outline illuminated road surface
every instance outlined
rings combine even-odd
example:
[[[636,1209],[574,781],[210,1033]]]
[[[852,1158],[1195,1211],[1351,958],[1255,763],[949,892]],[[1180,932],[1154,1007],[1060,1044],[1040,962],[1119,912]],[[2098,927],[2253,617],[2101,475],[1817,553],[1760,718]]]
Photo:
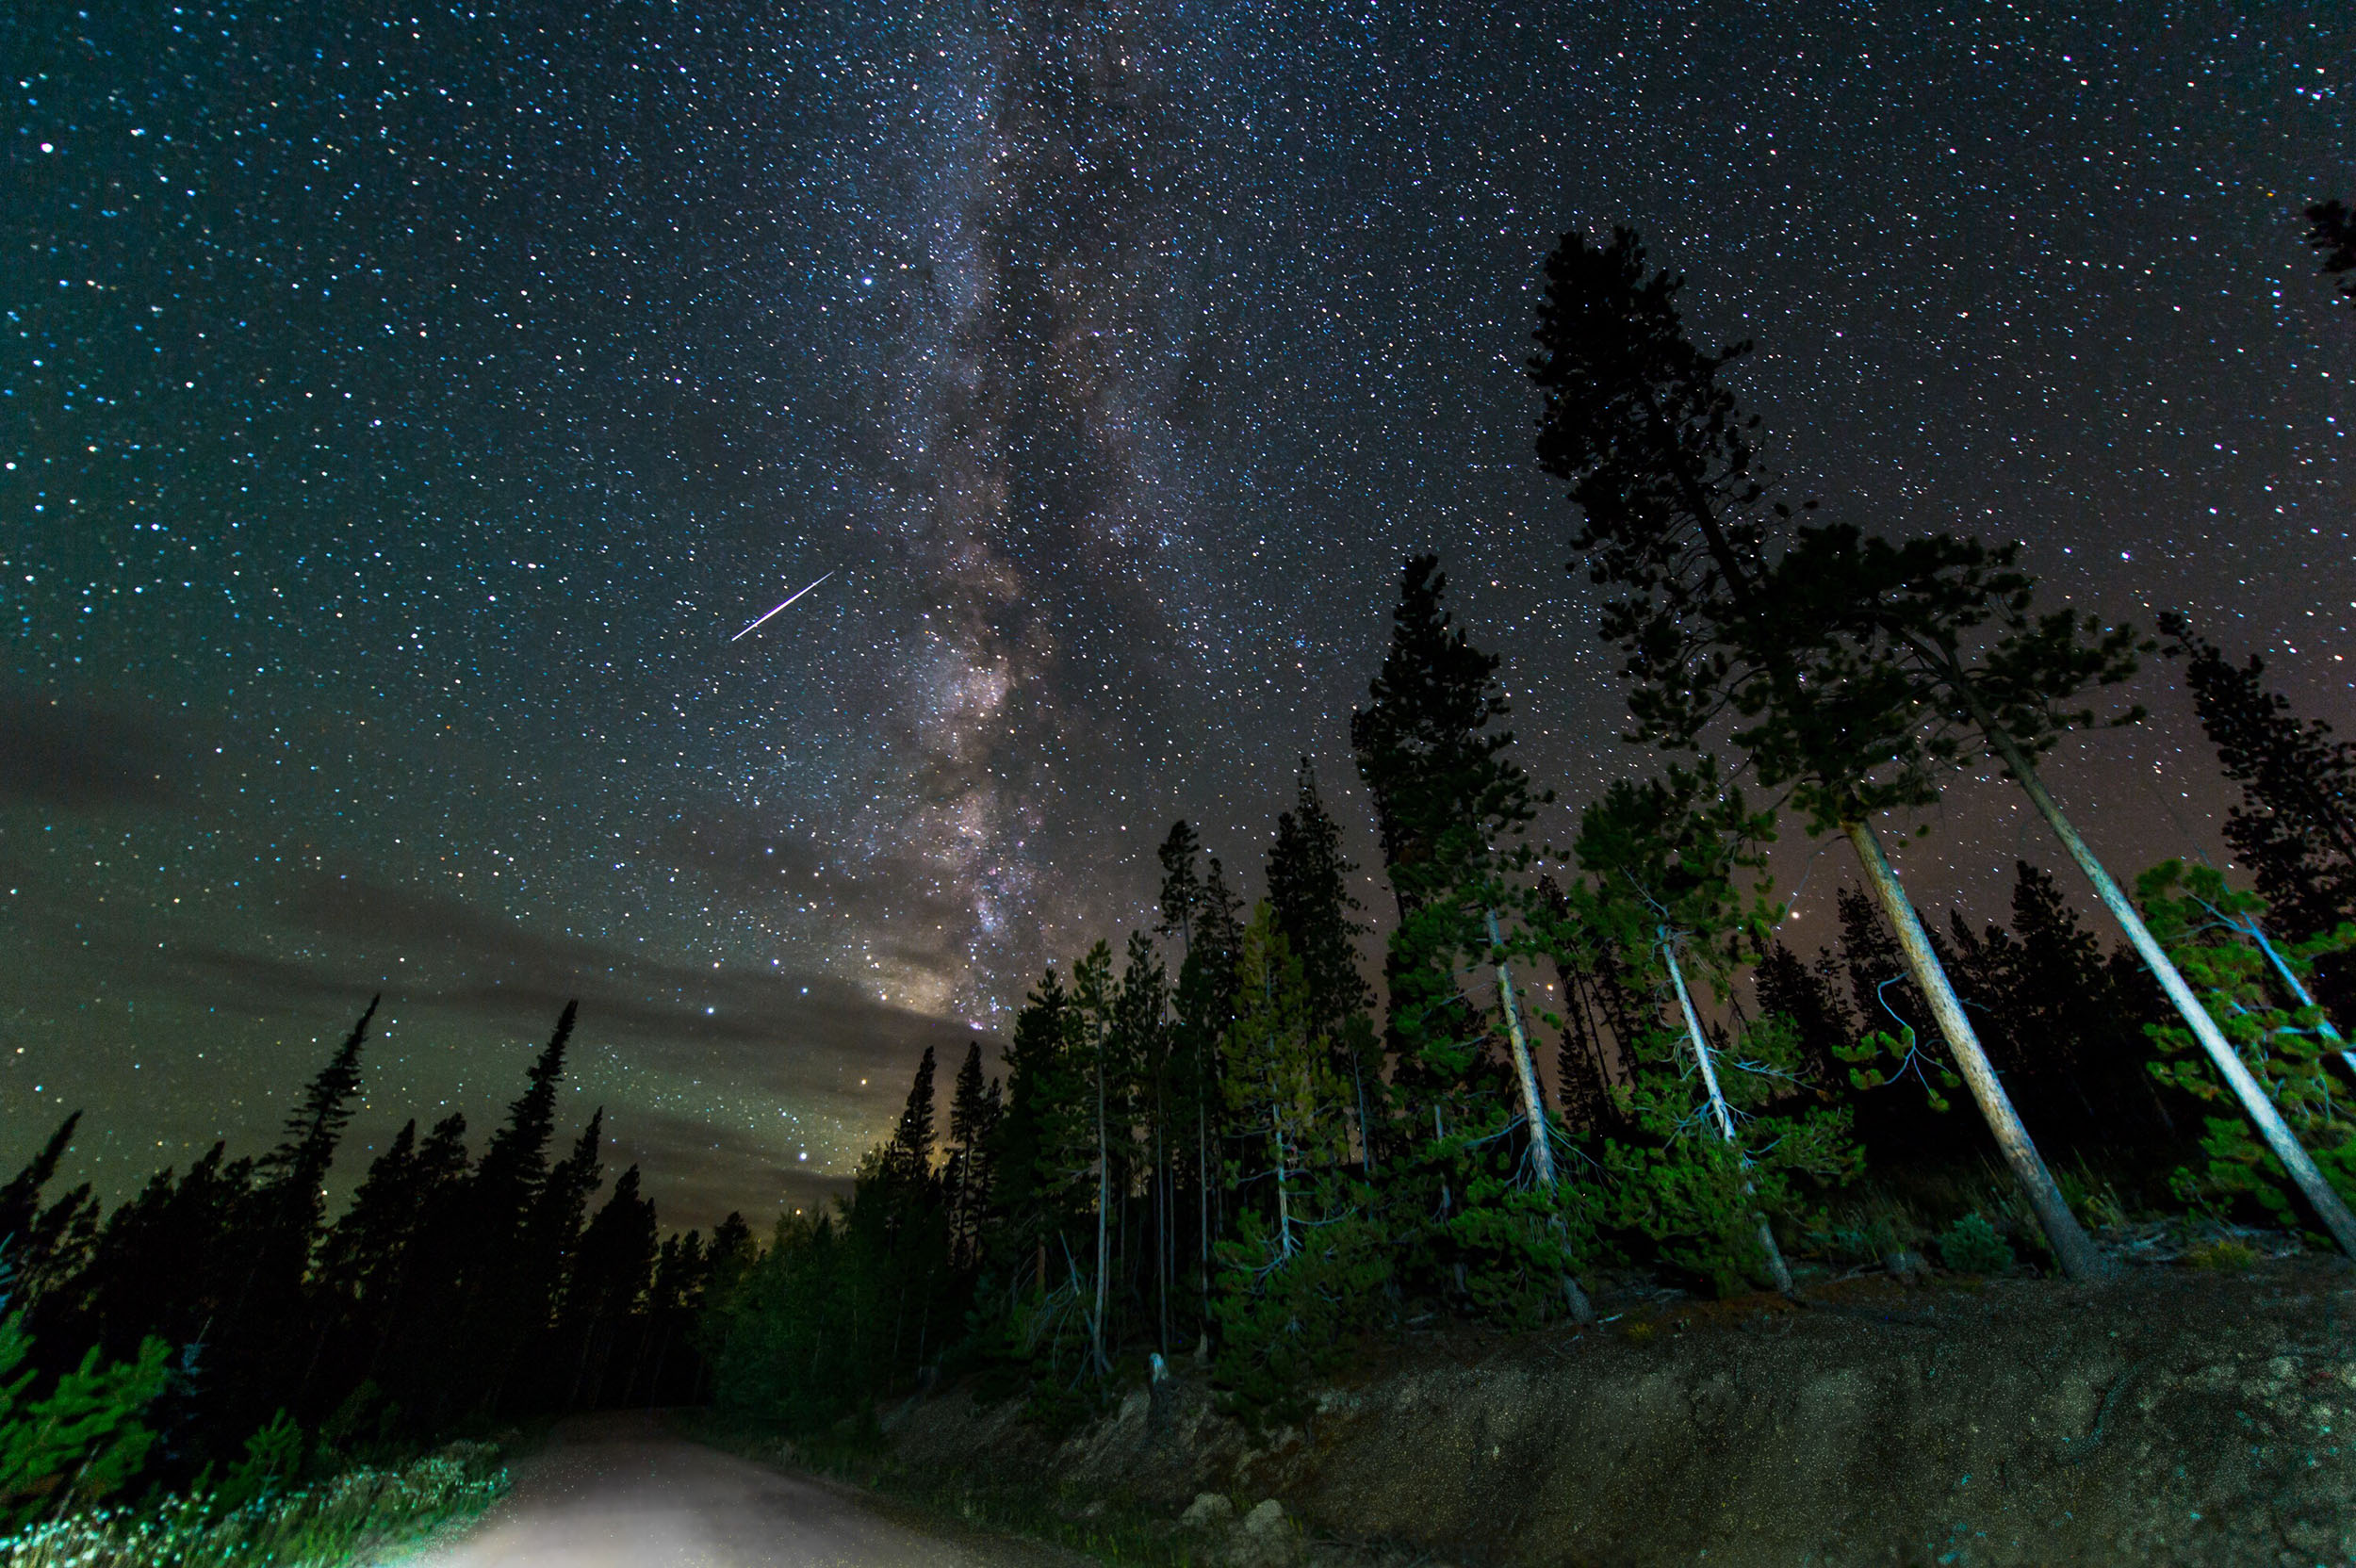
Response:
[[[1039,1560],[1012,1544],[978,1545],[928,1535],[879,1515],[848,1494],[670,1436],[642,1416],[567,1425],[547,1449],[518,1465],[513,1493],[465,1536],[401,1562],[401,1568],[1037,1568]]]

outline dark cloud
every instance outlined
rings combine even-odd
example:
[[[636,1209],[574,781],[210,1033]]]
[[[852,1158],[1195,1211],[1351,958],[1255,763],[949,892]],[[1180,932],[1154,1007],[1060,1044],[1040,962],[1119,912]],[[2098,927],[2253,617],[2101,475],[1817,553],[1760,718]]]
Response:
[[[703,968],[647,956],[613,944],[535,930],[519,920],[449,898],[340,876],[313,879],[290,901],[293,919],[331,952],[372,954],[384,963],[403,960],[398,996],[402,1003],[488,1017],[551,1016],[573,999],[604,1028],[669,1043],[671,1048],[758,1046],[794,1051],[797,1068],[913,1057],[923,1045],[967,1037],[965,1027],[876,1001],[843,980],[769,970]],[[301,966],[253,958],[258,969],[293,985]]]
[[[177,800],[189,767],[184,746],[137,716],[84,704],[69,698],[0,686],[0,803],[24,803],[87,810],[123,806],[157,806]]]
[[[764,1234],[781,1212],[814,1208],[850,1195],[851,1177],[814,1171],[777,1141],[762,1139],[745,1131],[668,1112],[609,1109],[607,1126],[613,1137],[605,1155],[610,1170],[639,1163],[666,1227],[709,1229],[730,1210],[743,1213],[758,1234]]]

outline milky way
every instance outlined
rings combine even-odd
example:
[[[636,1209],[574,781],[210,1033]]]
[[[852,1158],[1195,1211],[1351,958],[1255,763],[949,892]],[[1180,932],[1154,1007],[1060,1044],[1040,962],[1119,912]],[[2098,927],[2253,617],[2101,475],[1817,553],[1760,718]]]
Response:
[[[575,1084],[683,1222],[839,1178],[883,1123],[916,1051],[1001,1028],[1041,964],[1149,918],[1153,841],[1184,813],[1252,887],[1271,816],[1310,754],[1370,854],[1344,743],[1406,550],[1439,548],[1475,636],[1504,653],[1526,760],[1572,805],[1631,768],[1589,588],[1563,571],[1564,505],[1531,468],[1521,361],[1538,262],[1561,228],[1630,221],[1682,268],[1701,335],[1758,340],[1741,382],[1774,461],[1841,516],[2022,536],[2054,593],[2139,619],[2181,604],[2224,645],[2264,652],[2304,708],[2352,727],[2346,449],[2356,333],[2298,240],[2304,203],[2356,190],[2345,8],[2125,8],[2076,21],[1980,8],[991,5],[450,7],[397,14],[323,1],[304,8],[26,6],[0,19],[8,107],[0,278],[0,568],[10,646],[0,703],[0,1164],[74,1103],[91,1109],[75,1158],[110,1190],[222,1135],[250,1147],[368,994],[388,995],[361,1141],[447,1102],[491,1119],[564,998],[585,1001]],[[2214,844],[2214,769],[2161,669],[2150,727],[2079,745],[2055,772],[2097,841],[2126,862]],[[1963,784],[1907,858],[1926,897],[1986,902],[2039,841],[2002,792]],[[745,623],[826,572],[825,586],[737,643]]]

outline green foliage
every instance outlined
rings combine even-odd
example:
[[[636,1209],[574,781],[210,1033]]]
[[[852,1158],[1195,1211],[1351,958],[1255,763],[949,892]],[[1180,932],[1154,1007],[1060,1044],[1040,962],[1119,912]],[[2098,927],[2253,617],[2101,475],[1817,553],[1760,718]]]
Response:
[[[2326,1178],[2344,1198],[2356,1197],[2356,1120],[2325,1064],[2341,1048],[2325,1034],[2329,1024],[2318,1007],[2291,1005],[2274,992],[2275,976],[2249,932],[2266,907],[2262,898],[2229,888],[2216,869],[2170,860],[2139,877],[2136,896],[2149,925],[2245,1065],[2258,1080]],[[2286,1174],[2240,1117],[2208,1117],[2200,1142],[2207,1163],[2179,1169],[2170,1185],[2179,1200],[2216,1216],[2245,1211],[2277,1224],[2295,1224]],[[2172,1021],[2147,1027],[2159,1054],[2150,1069],[2158,1080],[2211,1103],[2224,1103],[2228,1092],[2186,1029]],[[2297,974],[2304,975],[2317,956],[2356,947],[2356,925],[2277,950]]]
[[[1596,1250],[1597,1195],[1586,1183],[1566,1183],[1549,1190],[1530,1184],[1517,1168],[1500,1156],[1504,1140],[1490,1140],[1487,1160],[1463,1162],[1463,1200],[1440,1228],[1453,1256],[1465,1264],[1464,1284],[1470,1306],[1485,1319],[1517,1331],[1533,1328],[1562,1310],[1565,1283],[1592,1260]]]
[[[1344,1365],[1356,1340],[1378,1317],[1383,1291],[1391,1277],[1390,1247],[1383,1227],[1369,1216],[1374,1194],[1364,1186],[1332,1175],[1321,1180],[1316,1206],[1330,1217],[1299,1227],[1288,1250],[1278,1241],[1261,1214],[1246,1211],[1235,1237],[1220,1244],[1221,1285],[1215,1310],[1221,1334],[1214,1373],[1240,1409],[1253,1419],[1296,1419],[1307,1385]]]
[[[1350,1089],[1316,1030],[1316,994],[1269,903],[1261,904],[1244,933],[1237,962],[1236,1015],[1221,1044],[1226,1115],[1250,1160],[1231,1160],[1228,1179],[1262,1199],[1239,1215],[1234,1235],[1219,1243],[1219,1293],[1213,1310],[1220,1333],[1218,1374],[1244,1410],[1257,1413],[1283,1410],[1309,1379],[1330,1370],[1369,1317],[1371,1305],[1389,1277],[1391,1265],[1384,1229],[1373,1217],[1375,1192],[1349,1177]]]
[[[1605,1143],[1614,1223],[1650,1238],[1664,1258],[1730,1295],[1772,1275],[1759,1230],[1762,1217],[1805,1231],[1817,1225],[1808,1193],[1847,1181],[1858,1168],[1846,1107],[1824,1103],[1809,1082],[1797,1033],[1790,1021],[1770,1015],[1733,1039],[1711,1043],[1688,979],[1707,979],[1723,1000],[1745,953],[1759,951],[1779,914],[1763,870],[1773,819],[1748,808],[1738,792],[1723,790],[1708,760],[1694,771],[1673,766],[1658,780],[1618,783],[1582,813],[1575,850],[1585,878],[1569,890],[1558,945],[1580,944],[1617,959],[1629,988],[1659,998],[1650,1017],[1630,1031],[1633,1079],[1614,1095],[1628,1135]]]
[[[2247,1244],[2231,1238],[2221,1237],[2189,1249],[2184,1255],[2184,1261],[2190,1266],[2204,1270],[2232,1273],[2245,1272],[2255,1266],[2259,1260],[2258,1252]]]
[[[887,1312],[882,1266],[864,1233],[847,1222],[848,1215],[821,1213],[782,1217],[771,1244],[712,1309],[716,1401],[723,1413],[758,1418],[792,1433],[822,1430],[858,1410],[876,1390],[874,1340],[877,1317]]]
[[[215,1498],[219,1507],[231,1511],[286,1488],[298,1478],[303,1465],[305,1443],[303,1432],[284,1409],[280,1409],[270,1423],[247,1439],[242,1458],[228,1470]]]
[[[0,1565],[10,1568],[256,1568],[260,1565],[344,1562],[395,1550],[444,1527],[477,1516],[507,1491],[508,1477],[494,1449],[481,1444],[457,1444],[397,1468],[354,1467],[308,1488],[275,1491],[233,1506],[222,1493],[160,1496],[138,1507],[73,1511],[0,1537]]]
[[[1921,1051],[1914,1027],[1903,1023],[1895,1034],[1879,1030],[1868,1032],[1855,1045],[1833,1044],[1830,1051],[1839,1059],[1850,1065],[1849,1081],[1856,1089],[1868,1090],[1883,1087],[1910,1076],[1920,1084],[1926,1102],[1933,1111],[1945,1112],[1952,1105],[1947,1097],[1962,1080],[1944,1060]]]
[[[1975,1212],[1960,1217],[1939,1237],[1938,1245],[1943,1266],[1953,1272],[1973,1275],[2003,1275],[2010,1272],[2017,1263],[2012,1249],[1985,1216]]]
[[[110,1495],[140,1470],[155,1434],[139,1419],[168,1380],[170,1349],[161,1340],[146,1339],[135,1360],[102,1364],[100,1348],[91,1347],[75,1368],[61,1375],[42,1398],[25,1398],[36,1374],[20,1370],[33,1345],[19,1314],[0,1319],[0,1523],[18,1522]]]
[[[1823,1228],[1821,1195],[1852,1181],[1863,1165],[1850,1135],[1850,1108],[1818,1102],[1803,1080],[1795,1034],[1785,1020],[1769,1017],[1747,1029],[1733,1050],[1716,1053],[1721,1086],[1736,1133],[1728,1141],[1715,1124],[1701,1092],[1689,1037],[1677,1029],[1660,1027],[1640,1037],[1637,1081],[1622,1092],[1624,1112],[1639,1138],[1606,1141],[1605,1164],[1612,1178],[1612,1221],[1649,1238],[1665,1260],[1710,1282],[1720,1295],[1733,1295],[1769,1282],[1768,1264],[1758,1231],[1762,1216],[1795,1233]]]

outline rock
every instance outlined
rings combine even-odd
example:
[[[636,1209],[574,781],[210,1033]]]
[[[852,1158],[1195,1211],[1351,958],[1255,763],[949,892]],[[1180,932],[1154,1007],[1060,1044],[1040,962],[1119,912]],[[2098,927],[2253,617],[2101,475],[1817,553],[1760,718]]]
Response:
[[[1921,1254],[1908,1250],[1899,1249],[1887,1253],[1883,1261],[1885,1268],[1893,1277],[1904,1282],[1912,1283],[1927,1280],[1931,1271],[1926,1260]]]
[[[1242,1528],[1247,1534],[1256,1538],[1271,1537],[1286,1531],[1287,1524],[1283,1507],[1276,1499],[1264,1499],[1246,1514],[1242,1523]]]
[[[1182,1527],[1197,1529],[1223,1529],[1235,1522],[1235,1510],[1231,1500],[1222,1494],[1206,1492],[1198,1494],[1182,1515],[1180,1521]]]
[[[1229,1568],[1292,1568],[1301,1556],[1301,1536],[1286,1517],[1280,1502],[1268,1498],[1250,1510],[1235,1531],[1227,1557]]]

